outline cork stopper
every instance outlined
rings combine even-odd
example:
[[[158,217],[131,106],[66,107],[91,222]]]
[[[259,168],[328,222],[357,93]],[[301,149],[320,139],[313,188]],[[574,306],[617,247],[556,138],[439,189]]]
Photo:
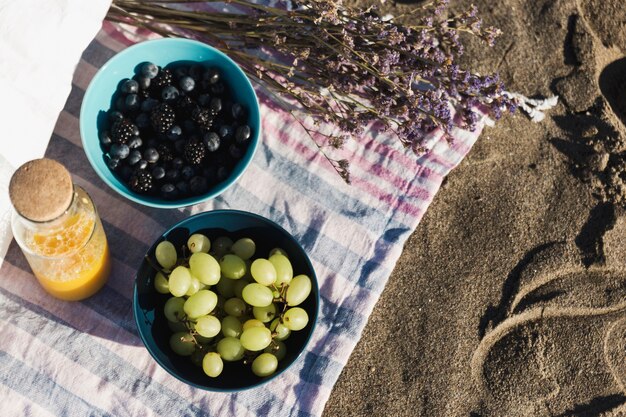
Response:
[[[43,222],[52,220],[63,214],[70,206],[73,196],[73,186],[70,174],[62,164],[50,159],[43,158],[27,162],[15,171],[9,185],[9,196],[14,207],[20,215],[32,221]]]

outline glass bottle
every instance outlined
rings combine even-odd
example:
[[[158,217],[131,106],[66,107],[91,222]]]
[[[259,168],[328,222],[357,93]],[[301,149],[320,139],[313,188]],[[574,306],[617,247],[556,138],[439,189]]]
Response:
[[[110,270],[110,263],[108,245],[102,224],[92,200],[82,188],[72,183],[71,176],[64,166],[53,160],[44,158],[28,162],[20,167],[13,175],[9,187],[10,198],[15,210],[12,219],[12,231],[34,274],[44,289],[50,294],[60,299],[76,301],[84,299],[94,294],[106,284]]]

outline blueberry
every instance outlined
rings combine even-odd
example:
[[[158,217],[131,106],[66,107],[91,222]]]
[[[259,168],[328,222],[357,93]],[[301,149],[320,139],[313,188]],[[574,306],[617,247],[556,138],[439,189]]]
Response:
[[[155,166],[152,171],[152,174],[153,178],[158,180],[164,178],[166,173],[164,168],[161,166]]]
[[[151,79],[145,76],[141,76],[137,78],[137,81],[140,89],[143,90],[148,90],[150,86],[151,82]]]
[[[138,93],[139,87],[139,85],[137,81],[130,79],[128,79],[121,84],[120,89],[121,92],[127,94],[134,94]]]
[[[225,86],[223,83],[219,82],[215,84],[212,84],[210,87],[210,92],[215,95],[220,95],[224,94],[225,90]]]
[[[131,149],[135,149],[140,147],[141,145],[142,147],[142,139],[138,136],[134,136],[128,143],[129,148]]]
[[[214,152],[218,150],[220,146],[221,142],[220,137],[214,132],[209,132],[203,136],[203,141],[205,144],[209,152]]]
[[[124,159],[129,156],[130,150],[128,146],[129,145],[116,143],[111,146],[110,151],[111,158]]]
[[[218,114],[222,109],[222,101],[219,97],[215,97],[211,99],[209,106],[210,111],[214,114]]]
[[[142,65],[140,70],[142,75],[150,79],[152,79],[156,77],[159,71],[159,67],[153,63],[149,62],[147,62]]]
[[[194,89],[195,85],[195,82],[193,78],[189,76],[185,76],[180,79],[179,84],[181,90],[185,92],[190,92]]]
[[[154,138],[150,138],[152,139],[147,140],[145,144],[146,147],[151,147],[155,148],[157,147],[159,142]]]
[[[197,195],[203,194],[207,192],[208,190],[208,182],[206,178],[201,176],[196,176],[192,178],[191,179],[189,183],[189,187],[192,194]]]
[[[184,181],[179,181],[176,183],[176,187],[181,194],[189,194],[190,189],[189,184],[188,182]]]
[[[105,147],[111,146],[112,140],[108,131],[104,130],[99,132],[99,139],[101,144]]]
[[[220,75],[219,71],[215,68],[209,68],[203,75],[203,79],[208,81],[212,86],[220,81]]]
[[[131,176],[133,172],[133,170],[130,166],[126,165],[122,165],[118,172],[119,175],[123,180],[128,181]]]
[[[123,114],[119,111],[114,110],[109,112],[109,121],[112,123],[116,121],[120,121],[124,118]]]
[[[184,180],[188,180],[192,178],[195,174],[195,171],[193,167],[189,166],[184,166],[181,171],[181,175]]]
[[[205,167],[202,170],[202,176],[209,182],[215,182],[217,175],[217,168],[213,165]]]
[[[125,110],[125,96],[124,96],[121,95],[116,98],[114,106],[116,109],[120,111]]]
[[[126,96],[125,101],[125,108],[130,111],[134,111],[139,109],[140,105],[140,100],[138,95],[136,94],[130,94]]]
[[[222,181],[228,177],[229,173],[229,169],[225,166],[220,166],[217,170],[217,179],[218,181]]]
[[[243,150],[238,146],[234,144],[231,144],[230,148],[229,146],[229,152],[230,156],[234,159],[240,159],[243,155]]]
[[[143,155],[145,160],[149,163],[155,163],[157,162],[159,158],[159,154],[157,150],[153,147],[149,147],[144,151]]]
[[[171,102],[175,100],[179,97],[179,91],[174,86],[168,85],[163,88],[161,92],[161,96],[164,101]]]
[[[140,151],[136,149],[133,149],[130,153],[126,161],[130,166],[134,165],[141,160],[142,156]]]
[[[180,172],[178,169],[174,168],[169,168],[171,169],[166,170],[165,175],[165,179],[169,181],[175,181],[179,178],[180,174]]]
[[[135,125],[133,123],[132,127],[133,131],[133,135],[135,136],[139,136],[140,134],[139,128]]]
[[[245,109],[242,105],[238,103],[234,103],[231,108],[231,114],[233,118],[233,119],[238,120],[244,119],[246,115],[246,113]]]
[[[204,107],[208,107],[210,103],[211,99],[210,95],[208,94],[200,94],[202,95],[198,96],[198,104],[199,104]]]
[[[245,142],[250,138],[251,134],[251,130],[249,126],[247,125],[243,125],[238,127],[235,133],[235,139],[236,143],[241,144]]]
[[[177,125],[173,125],[168,131],[166,135],[169,140],[175,141],[180,138],[181,134],[182,136],[182,131],[181,127]]]
[[[148,98],[142,102],[141,105],[141,111],[146,112],[151,112],[153,108],[159,105],[159,101],[155,99],[151,98]]]
[[[184,139],[179,139],[175,141],[174,146],[175,150],[180,154],[181,154],[185,151],[184,150],[186,144],[186,140]]]
[[[183,159],[179,157],[177,157],[173,159],[172,163],[172,167],[176,169],[180,169],[183,167],[184,163]]]
[[[229,125],[222,125],[219,129],[218,133],[220,137],[221,138],[226,140],[231,138],[233,135],[233,128]]]
[[[137,163],[137,169],[142,169],[142,170],[147,168],[148,166],[148,162],[146,160],[142,159],[138,162]]]
[[[163,198],[169,199],[173,199],[177,197],[178,193],[176,188],[173,184],[169,183],[164,183],[161,187],[160,191]]]
[[[117,168],[120,164],[120,160],[117,158],[110,157],[107,161],[107,166],[112,170],[116,170]]]
[[[185,132],[189,134],[193,133],[197,130],[196,125],[192,120],[187,119],[182,122],[182,127]]]
[[[150,117],[147,113],[143,112],[139,114],[135,120],[135,122],[136,126],[140,129],[145,129],[150,127],[151,125],[151,121]]]
[[[182,78],[188,75],[188,67],[186,66],[179,66],[173,69],[173,75],[178,79]]]
[[[191,76],[196,81],[200,80],[202,76],[203,68],[201,65],[193,65],[189,68],[188,75]]]

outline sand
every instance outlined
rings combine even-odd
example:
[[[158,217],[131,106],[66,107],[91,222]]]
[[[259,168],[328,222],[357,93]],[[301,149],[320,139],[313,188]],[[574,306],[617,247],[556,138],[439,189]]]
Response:
[[[504,33],[492,50],[471,42],[465,62],[478,72],[497,69],[510,90],[531,96],[559,94],[560,103],[541,124],[532,123],[521,114],[502,119],[495,128],[487,128],[467,158],[449,177],[407,245],[364,332],[327,404],[324,416],[463,416],[467,417],[566,416],[626,417],[626,3],[622,0],[581,0],[505,1],[475,0],[487,23],[500,27]],[[385,8],[396,14],[406,6],[386,3]],[[470,1],[452,1],[453,9],[462,10]]]

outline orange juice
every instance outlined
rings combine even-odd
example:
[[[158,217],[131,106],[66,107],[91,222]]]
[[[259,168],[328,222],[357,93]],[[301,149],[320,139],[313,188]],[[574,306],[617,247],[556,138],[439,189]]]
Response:
[[[41,222],[33,222],[17,214],[14,216],[13,227],[14,235],[23,251],[34,274],[44,289],[52,295],[60,299],[74,301],[84,299],[94,294],[105,285],[110,271],[110,261],[108,245],[102,224],[91,199],[82,188],[74,185],[71,204],[63,214],[49,221]]]
[[[34,259],[28,259],[34,273],[45,290],[55,297],[66,300],[80,300],[95,294],[106,282],[110,269],[109,253],[106,238],[99,218],[92,213],[83,210],[69,217],[59,229],[48,233],[33,233],[24,243],[36,254],[46,258],[46,262],[38,262]]]

